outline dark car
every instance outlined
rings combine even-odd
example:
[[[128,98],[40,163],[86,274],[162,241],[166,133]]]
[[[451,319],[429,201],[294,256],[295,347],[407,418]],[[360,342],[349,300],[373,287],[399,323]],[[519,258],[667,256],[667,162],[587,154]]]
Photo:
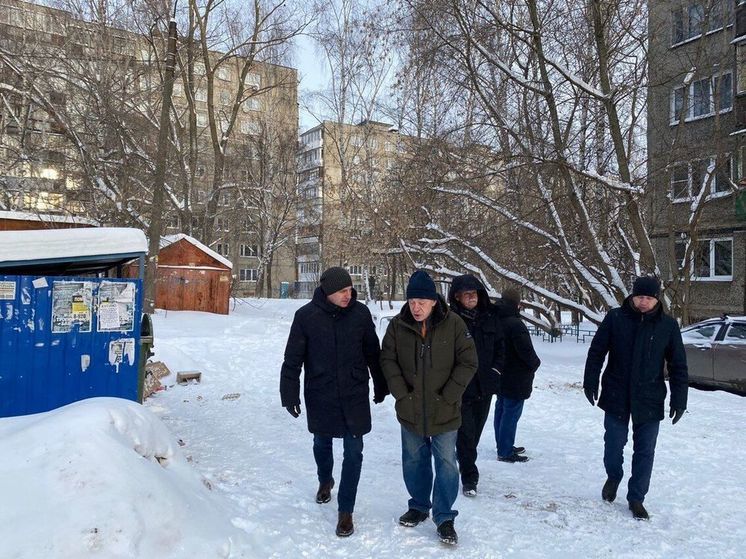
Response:
[[[746,395],[746,316],[736,317],[725,317],[707,320],[682,329],[682,336],[687,356],[690,384],[713,388],[719,388]]]

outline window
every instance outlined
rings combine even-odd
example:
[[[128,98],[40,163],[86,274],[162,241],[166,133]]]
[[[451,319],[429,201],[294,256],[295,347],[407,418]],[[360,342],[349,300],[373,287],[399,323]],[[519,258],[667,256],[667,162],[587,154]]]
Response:
[[[689,38],[702,34],[702,26],[704,19],[704,6],[697,4],[695,4],[688,7],[688,38]]]
[[[202,127],[207,127],[208,121],[208,119],[207,114],[201,112],[197,112],[196,115],[196,122],[197,126]]]
[[[716,168],[716,173],[712,190],[713,194],[718,194],[730,192],[732,189],[732,182],[735,178],[733,172],[733,161],[731,156],[725,156]]]
[[[679,199],[688,198],[690,194],[689,187],[689,168],[688,164],[675,165],[672,171],[671,182],[671,191],[673,199]]]
[[[250,268],[239,269],[239,280],[243,282],[247,282],[251,281],[255,282],[258,278],[258,270]]]
[[[729,342],[746,342],[746,323],[733,323],[729,327],[724,339],[724,341]]]
[[[719,279],[728,280],[732,279],[733,262],[732,253],[732,247],[733,241],[730,237],[729,239],[720,239],[698,240],[695,248],[693,277],[700,279]]]
[[[319,272],[319,262],[303,262],[299,263],[299,273],[306,274],[315,274]]]
[[[231,80],[230,79],[230,70],[227,68],[221,66],[217,70],[217,77],[222,80],[227,81]]]
[[[687,342],[700,343],[713,340],[715,336],[719,331],[721,326],[720,321],[715,323],[711,323],[691,328],[686,329],[682,331],[682,336]]]
[[[351,275],[362,275],[362,266],[360,265],[350,265],[349,267],[348,265],[348,270]]]
[[[670,103],[670,124],[678,123],[683,116],[684,120],[688,120],[712,116],[717,112],[725,112],[731,110],[733,106],[733,79],[732,72],[725,73],[693,81],[685,91],[685,86],[678,86],[672,89]],[[689,99],[685,103],[685,98]]]
[[[688,201],[699,194],[703,187],[708,186],[707,196],[723,195],[732,192],[733,171],[734,167],[732,156],[728,154],[718,159],[714,157],[674,165],[671,169],[670,188],[670,196],[673,201]]]
[[[746,92],[746,43],[738,43],[736,46],[736,61],[737,83],[737,93],[742,93]]]
[[[261,85],[261,79],[259,75],[255,73],[248,73],[244,79],[244,83],[247,88],[254,89],[258,89]]]
[[[241,121],[240,128],[241,133],[249,135],[259,135],[261,130],[259,123],[252,121]]]
[[[727,73],[720,76],[713,77],[713,82],[715,94],[714,102],[715,101],[714,111],[718,111],[732,107],[733,103],[733,90],[732,73]]]
[[[229,243],[217,243],[215,246],[215,251],[219,254],[223,256],[228,256],[230,253],[230,247]]]
[[[207,100],[207,92],[205,89],[199,88],[195,91],[195,100],[197,101],[206,102]]]
[[[261,110],[261,103],[259,99],[254,97],[250,97],[244,101],[242,105],[242,109],[244,112],[257,111]]]
[[[230,92],[226,91],[227,90],[223,90],[221,91],[220,92],[220,100],[221,104],[226,105],[230,104],[231,102],[231,97]]]
[[[256,257],[258,254],[257,245],[253,245],[241,244],[240,247],[240,257]]]
[[[692,85],[692,104],[691,115],[695,117],[705,115],[710,113],[710,100],[711,96],[710,89],[710,78],[706,78],[701,80],[695,81]]]
[[[206,74],[206,70],[204,64],[199,62],[194,64],[194,74],[197,76],[203,76]]]

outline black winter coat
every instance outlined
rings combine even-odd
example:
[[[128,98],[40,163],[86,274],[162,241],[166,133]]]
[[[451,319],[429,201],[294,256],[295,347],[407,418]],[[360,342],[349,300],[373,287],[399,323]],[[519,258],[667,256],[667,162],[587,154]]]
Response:
[[[518,305],[510,301],[502,300],[497,307],[497,311],[500,318],[505,339],[505,364],[502,370],[500,386],[500,395],[507,398],[517,400],[527,400],[531,395],[535,373],[540,366],[541,362],[534,349],[528,330],[520,317]]]
[[[664,403],[667,391],[664,379],[664,364],[668,364],[669,382],[671,390],[670,406],[674,409],[687,409],[688,373],[684,348],[679,327],[675,320],[663,312],[660,303],[651,313],[643,314],[633,307],[631,295],[624,302],[621,307],[610,310],[599,327],[590,346],[585,367],[584,388],[598,390],[599,378],[605,358],[608,352],[608,361],[601,380],[601,393],[597,405],[605,411],[627,421],[631,415],[634,424],[664,419]]]
[[[280,388],[281,400],[284,407],[300,404],[300,372],[304,369],[304,398],[309,431],[314,434],[341,437],[347,432],[358,437],[372,430],[369,400],[369,371],[373,380],[376,399],[381,399],[389,392],[379,364],[380,346],[370,312],[366,306],[356,301],[356,291],[347,308],[341,308],[328,302],[320,287],[315,290],[313,300],[296,311],[290,331],[281,372]]]
[[[469,401],[487,398],[499,393],[501,372],[504,366],[505,356],[505,348],[503,331],[496,307],[490,302],[488,294],[482,283],[475,276],[465,275],[454,278],[448,294],[448,300],[451,310],[460,316],[467,326],[475,342],[478,359],[478,367],[477,372],[465,390],[463,400]],[[467,311],[455,298],[456,293],[465,290],[475,290],[478,294],[478,303],[474,311]]]

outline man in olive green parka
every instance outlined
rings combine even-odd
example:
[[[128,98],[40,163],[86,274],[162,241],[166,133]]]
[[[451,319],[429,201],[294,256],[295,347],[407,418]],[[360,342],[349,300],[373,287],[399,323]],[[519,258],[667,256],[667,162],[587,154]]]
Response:
[[[457,431],[461,424],[461,398],[477,368],[477,355],[474,342],[463,320],[449,309],[443,297],[437,294],[434,282],[426,272],[419,270],[411,276],[407,289],[407,303],[389,325],[382,344],[381,365],[390,391],[396,401],[395,407],[402,434],[402,465],[405,484],[410,494],[409,509],[398,521],[405,526],[414,526],[427,519],[431,508],[441,541],[448,544],[458,543],[453,523],[457,511],[453,509],[459,486],[459,474],[456,456]]]

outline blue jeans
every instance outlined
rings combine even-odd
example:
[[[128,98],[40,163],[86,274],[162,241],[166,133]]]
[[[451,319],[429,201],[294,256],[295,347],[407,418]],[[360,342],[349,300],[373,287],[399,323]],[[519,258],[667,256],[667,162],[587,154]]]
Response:
[[[451,431],[429,437],[423,437],[401,427],[402,443],[402,464],[404,481],[411,498],[408,503],[409,508],[428,513],[432,507],[434,524],[439,525],[445,521],[454,519],[459,512],[452,508],[458,495],[459,483],[459,474],[456,457],[456,445],[457,431]]]
[[[346,434],[343,438],[344,451],[341,477],[338,492],[338,511],[352,513],[354,509],[358,484],[361,472],[363,457],[363,437]],[[333,456],[332,437],[314,434],[313,454],[316,462],[319,484],[332,480],[334,460]]]
[[[660,424],[659,420],[637,424],[633,424],[633,450],[631,474],[628,484],[627,500],[643,502],[649,488],[654,459],[655,449]],[[617,481],[621,481],[623,474],[623,451],[628,439],[629,419],[623,420],[606,412],[604,422],[605,431],[604,440],[604,464],[608,478]]]
[[[512,455],[514,446],[518,420],[521,416],[524,404],[524,400],[517,400],[499,396],[495,403],[494,426],[498,458],[506,458]]]

